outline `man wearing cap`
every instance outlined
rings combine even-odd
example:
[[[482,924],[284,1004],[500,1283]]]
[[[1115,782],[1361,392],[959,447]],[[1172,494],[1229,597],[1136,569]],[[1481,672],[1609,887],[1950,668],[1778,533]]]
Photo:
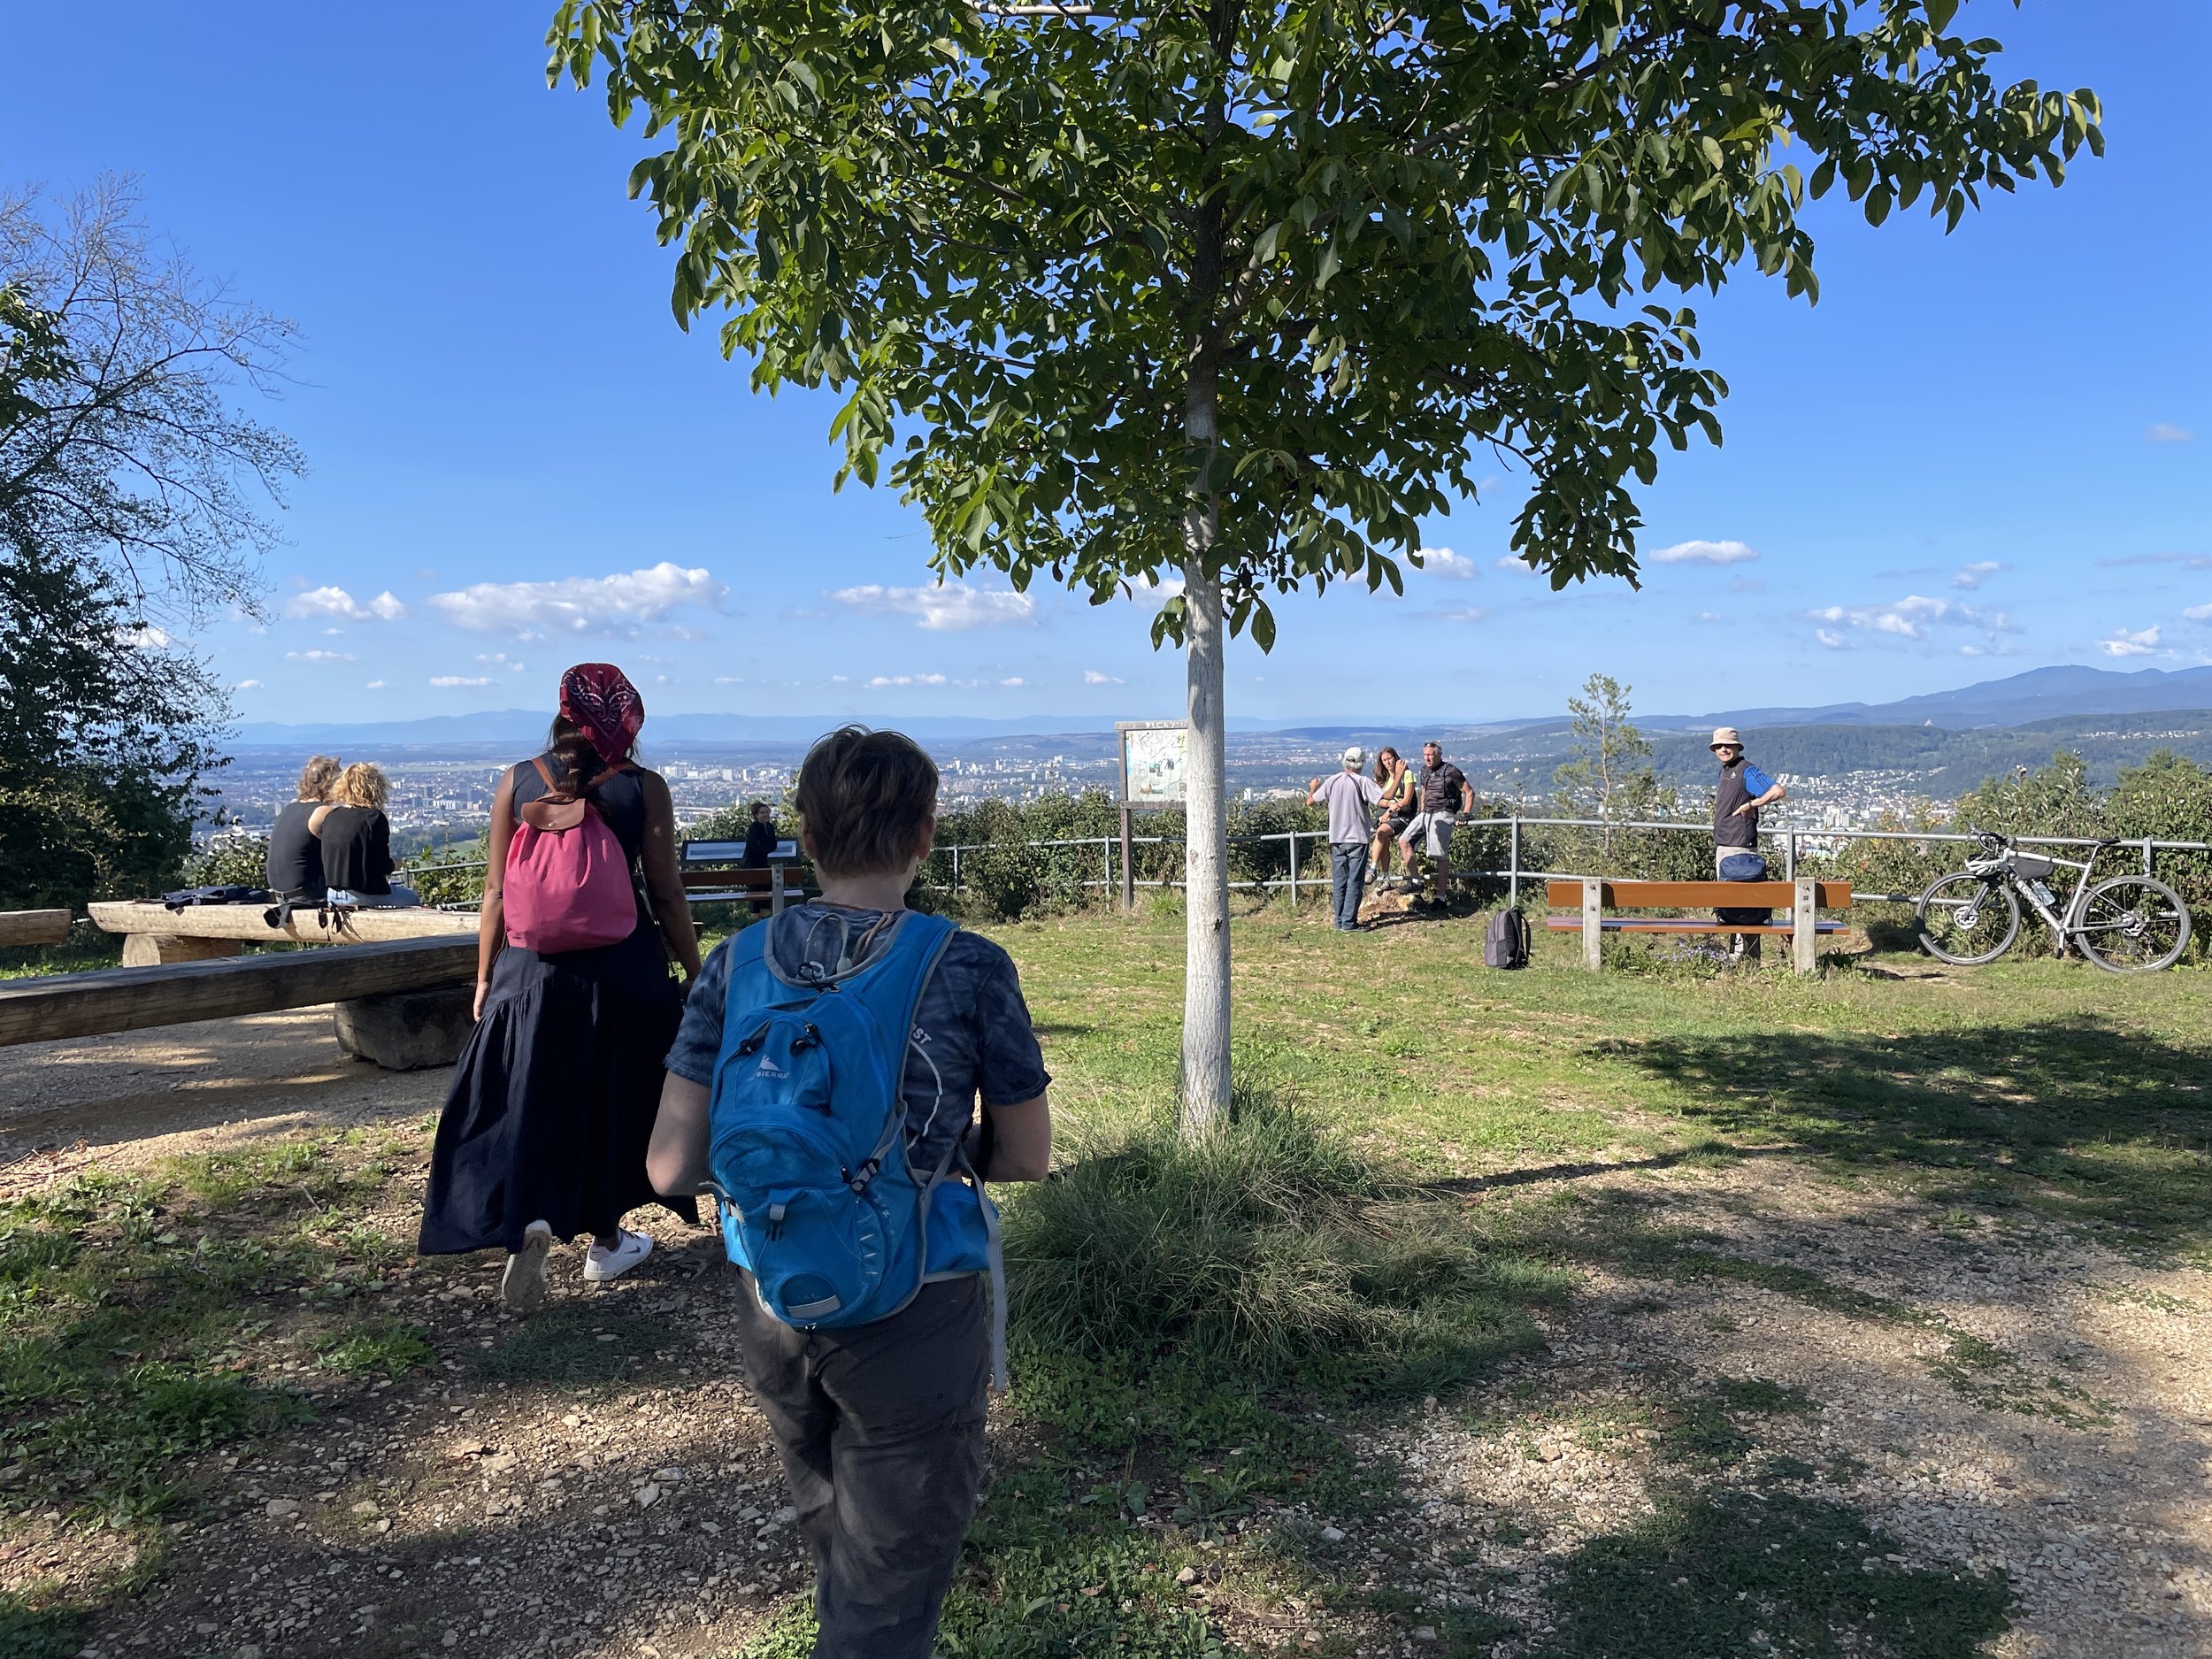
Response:
[[[1747,760],[1740,732],[1724,726],[1715,730],[1709,746],[1721,763],[1713,814],[1716,876],[1721,879],[1743,879],[1750,865],[1730,866],[1731,859],[1757,858],[1759,809],[1787,798],[1785,787]],[[1737,934],[1732,954],[1755,959],[1760,955],[1758,936]],[[1725,923],[1732,918],[1717,910],[1716,920]]]
[[[1360,771],[1365,761],[1365,750],[1356,745],[1343,749],[1340,773],[1310,780],[1309,804],[1326,803],[1331,855],[1331,882],[1334,927],[1340,931],[1356,931],[1360,926],[1357,916],[1364,888],[1374,808],[1381,795],[1378,785]]]

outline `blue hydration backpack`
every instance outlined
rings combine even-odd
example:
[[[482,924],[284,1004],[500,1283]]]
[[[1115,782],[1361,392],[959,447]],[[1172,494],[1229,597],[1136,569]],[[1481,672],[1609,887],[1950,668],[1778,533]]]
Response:
[[[977,1182],[949,1179],[966,1164],[958,1133],[933,1170],[919,1173],[910,1165],[901,1086],[920,994],[956,929],[948,920],[911,911],[899,917],[886,944],[859,967],[804,981],[786,978],[768,952],[771,931],[787,921],[806,925],[797,911],[750,926],[732,941],[722,1043],[710,1100],[710,1164],[727,1256],[753,1274],[761,1304],[777,1319],[803,1329],[871,1324],[902,1310],[927,1280],[987,1270],[993,1278],[995,1380],[1004,1388],[1004,1300],[995,1208]]]

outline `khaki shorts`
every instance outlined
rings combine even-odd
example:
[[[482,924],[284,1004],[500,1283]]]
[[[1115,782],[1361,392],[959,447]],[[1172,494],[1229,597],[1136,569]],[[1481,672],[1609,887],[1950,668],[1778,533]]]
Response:
[[[1423,812],[1409,820],[1398,838],[1402,848],[1409,848],[1416,835],[1425,835],[1425,849],[1431,856],[1448,857],[1451,833],[1457,822],[1457,815],[1445,812]]]

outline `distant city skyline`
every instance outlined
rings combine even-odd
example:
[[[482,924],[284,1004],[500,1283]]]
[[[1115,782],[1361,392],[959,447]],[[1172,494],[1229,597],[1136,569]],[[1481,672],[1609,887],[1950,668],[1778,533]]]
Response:
[[[71,64],[68,76],[17,77],[0,117],[0,186],[65,194],[105,172],[138,175],[146,222],[237,295],[300,324],[292,383],[258,412],[300,440],[311,466],[280,518],[265,621],[219,619],[186,643],[212,658],[244,721],[399,719],[548,703],[559,669],[581,657],[622,662],[655,710],[846,716],[888,725],[928,715],[1172,715],[1181,707],[1180,657],[1148,648],[1152,594],[1095,609],[1057,589],[1016,594],[995,576],[933,588],[921,520],[884,490],[832,493],[831,396],[756,398],[706,331],[678,332],[666,308],[670,259],[622,185],[644,142],[608,127],[601,98],[544,88],[541,41],[550,5],[497,0],[442,16],[436,51],[364,53],[357,19],[251,0],[208,13],[121,0],[93,17],[65,7],[12,15],[12,43],[25,60]],[[2212,8],[2177,0],[2129,8],[1970,0],[1955,27],[2005,40],[1998,73],[2101,94],[2109,154],[2078,165],[2064,188],[1997,196],[1949,238],[1915,216],[1871,232],[1834,198],[1810,212],[1824,297],[1810,308],[1749,274],[1720,296],[1695,296],[1709,361],[1730,380],[1725,448],[1669,457],[1644,500],[1643,591],[1609,581],[1555,595],[1506,557],[1516,480],[1502,468],[1476,503],[1423,526],[1431,556],[1399,599],[1344,590],[1282,602],[1278,649],[1232,649],[1229,713],[1259,722],[1403,707],[1475,723],[1552,710],[1593,670],[1626,680],[1648,710],[1886,700],[2050,663],[2175,668],[2212,661],[2212,515],[2206,511],[2212,354],[2194,289],[2207,241],[2189,127]]]

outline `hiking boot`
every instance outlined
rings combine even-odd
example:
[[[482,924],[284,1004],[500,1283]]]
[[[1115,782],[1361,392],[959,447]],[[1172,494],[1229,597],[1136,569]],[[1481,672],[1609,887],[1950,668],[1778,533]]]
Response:
[[[501,1294],[507,1306],[518,1311],[532,1311],[542,1302],[548,1290],[550,1249],[554,1241],[549,1224],[536,1220],[526,1228],[523,1250],[509,1255],[501,1283]]]
[[[625,1229],[618,1229],[617,1243],[611,1249],[595,1241],[588,1250],[582,1277],[588,1282],[603,1282],[616,1279],[644,1261],[652,1252],[655,1240],[649,1235]]]

